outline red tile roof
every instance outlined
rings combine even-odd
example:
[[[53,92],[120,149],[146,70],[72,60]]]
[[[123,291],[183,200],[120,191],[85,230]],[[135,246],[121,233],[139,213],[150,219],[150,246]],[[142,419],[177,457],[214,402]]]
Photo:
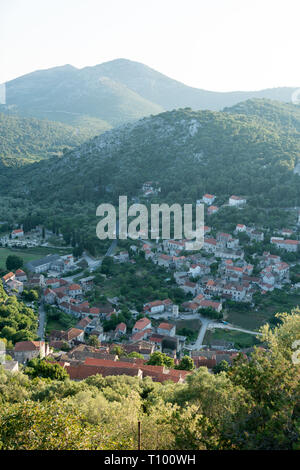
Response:
[[[35,351],[40,349],[40,345],[41,346],[45,344],[43,341],[21,341],[23,342],[18,342],[15,344],[14,351],[16,352]]]
[[[159,324],[158,328],[161,329],[167,330],[170,331],[174,328],[174,325],[172,324],[162,322],[162,323]]]
[[[142,330],[147,327],[147,326],[151,324],[151,322],[148,318],[144,317],[136,322],[133,328],[134,329]]]

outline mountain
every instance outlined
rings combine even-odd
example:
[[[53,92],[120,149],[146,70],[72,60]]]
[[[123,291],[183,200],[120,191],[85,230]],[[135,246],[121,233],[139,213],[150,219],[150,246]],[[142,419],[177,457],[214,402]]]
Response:
[[[115,125],[131,120],[135,120],[147,115],[160,113],[164,108],[148,101],[127,87],[121,82],[110,79],[97,72],[93,68],[80,70],[70,65],[37,71],[6,83],[6,105],[1,108],[24,115],[31,116],[41,119],[46,119],[65,122],[74,125],[80,125],[81,118],[91,117]]]
[[[84,126],[77,128],[57,122],[53,122],[31,118],[25,118],[17,116],[0,113],[0,166],[16,166],[56,156],[61,155],[64,149],[69,150],[79,145],[84,141],[110,128],[107,124],[94,123],[94,126],[90,125],[89,127]]]
[[[63,201],[72,203],[86,201],[100,202],[107,200],[116,202],[119,195],[137,196],[144,181],[157,181],[162,189],[161,196],[163,200],[172,202],[194,202],[206,192],[213,193],[225,199],[232,194],[246,196],[253,205],[264,207],[300,205],[300,178],[293,172],[300,159],[300,149],[299,128],[289,134],[279,120],[276,126],[268,118],[269,114],[278,112],[278,103],[262,100],[240,105],[229,112],[195,111],[184,109],[163,113],[114,129],[94,138],[60,158],[54,158],[14,171],[10,190],[15,194],[39,202]],[[280,104],[283,112],[294,114],[297,121],[299,107]]]
[[[292,94],[297,88],[277,88],[251,92],[214,92],[190,87],[168,77],[140,63],[123,59],[118,59],[112,61],[81,69],[68,65],[34,72],[10,81],[6,83],[7,104],[0,106],[0,111],[20,114],[21,115],[64,122],[73,125],[80,126],[82,121],[90,118],[99,119],[113,126],[154,114],[158,114],[165,110],[189,107],[195,110],[203,109],[214,110],[219,110],[251,98],[266,98],[290,103]]]
[[[230,108],[224,108],[224,111],[233,114],[246,114],[247,116],[258,117],[268,122],[274,127],[283,128],[290,132],[300,133],[300,106],[289,103],[282,103],[275,101],[268,100],[252,99],[237,104]]]

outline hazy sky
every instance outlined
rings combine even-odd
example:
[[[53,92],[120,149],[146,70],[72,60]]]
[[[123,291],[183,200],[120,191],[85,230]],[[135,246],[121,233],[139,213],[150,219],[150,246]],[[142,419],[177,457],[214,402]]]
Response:
[[[125,58],[141,62],[169,76],[192,86],[213,90],[252,90],[280,86],[291,86],[300,87],[300,0],[294,0],[4,0],[0,0],[0,83],[32,71],[68,63],[78,67],[97,64],[118,58]]]

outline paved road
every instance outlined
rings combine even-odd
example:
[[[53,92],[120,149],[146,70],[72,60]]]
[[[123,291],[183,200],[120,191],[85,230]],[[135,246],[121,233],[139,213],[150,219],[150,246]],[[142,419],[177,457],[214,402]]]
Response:
[[[225,324],[215,321],[213,321],[196,313],[197,314],[182,314],[177,318],[182,320],[187,319],[199,319],[201,322],[201,326],[199,330],[197,339],[194,344],[188,345],[186,349],[195,350],[199,350],[203,346],[203,342],[207,329],[211,329],[216,328],[232,330],[238,331],[254,335],[261,335],[261,333],[233,326],[229,324]],[[159,313],[150,316],[156,319],[163,318],[167,319],[170,313]]]
[[[41,340],[44,340],[45,337],[44,336],[45,326],[46,314],[45,312],[43,303],[40,303],[39,308],[39,324],[37,333]]]

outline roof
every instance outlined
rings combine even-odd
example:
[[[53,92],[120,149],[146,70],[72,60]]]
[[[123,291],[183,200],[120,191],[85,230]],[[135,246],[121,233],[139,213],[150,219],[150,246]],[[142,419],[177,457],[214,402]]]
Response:
[[[12,272],[9,272],[9,273],[4,276],[3,275],[3,280],[6,282],[11,279],[11,278],[15,276],[16,275]]]
[[[89,309],[89,312],[92,314],[96,314],[94,315],[99,314],[100,314],[100,309],[96,307],[93,307]]]
[[[175,325],[167,323],[162,322],[162,323],[159,324],[158,328],[161,329],[168,330],[168,331],[172,330],[175,326]]]
[[[77,328],[70,328],[66,333],[68,341],[69,340],[71,340],[77,337],[81,334],[82,334],[82,330],[81,330]]]
[[[222,304],[219,302],[215,302],[210,300],[202,299],[204,300],[200,301],[200,306],[203,307],[220,308],[218,307]]]
[[[79,321],[76,326],[79,327],[85,327],[92,321],[89,317],[85,317]]]
[[[17,275],[26,275],[26,274],[23,270],[19,269],[17,269],[15,273]]]
[[[116,367],[105,364],[101,366],[96,366],[81,364],[77,366],[64,366],[69,375],[71,379],[76,380],[82,380],[92,375],[100,374],[105,377],[112,375],[124,375],[137,376],[140,370],[138,365],[131,368],[124,366],[119,365]]]
[[[60,259],[60,256],[57,254],[52,254],[54,255],[49,255],[40,259],[31,261],[27,263],[27,266],[33,267],[37,267],[45,264],[52,263]]]
[[[45,344],[44,341],[21,341],[23,342],[18,342],[15,344],[14,351],[16,352],[35,351],[40,349],[40,345],[41,346]]]
[[[125,323],[122,322],[118,324],[115,329],[117,331],[126,331],[127,327]]]
[[[82,289],[80,285],[78,284],[71,284],[68,288],[68,290],[80,290]]]
[[[151,322],[148,318],[144,317],[142,319],[138,320],[135,324],[133,328],[134,329],[142,330],[143,329],[146,327],[151,324]]]
[[[215,196],[210,194],[206,194],[202,197],[204,198],[211,199],[215,198]]]
[[[238,196],[233,195],[229,198],[231,199],[238,200],[244,200],[245,198]]]
[[[23,229],[16,229],[11,232],[13,233],[22,233],[23,231]]]

